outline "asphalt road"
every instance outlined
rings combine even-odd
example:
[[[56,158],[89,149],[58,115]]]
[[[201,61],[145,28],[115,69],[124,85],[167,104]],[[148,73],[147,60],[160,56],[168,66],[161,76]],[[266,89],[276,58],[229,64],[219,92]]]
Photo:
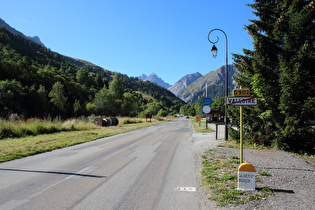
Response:
[[[125,209],[199,209],[199,198],[196,192],[198,188],[197,175],[193,152],[192,129],[191,119],[179,119],[142,129],[66,148],[0,164],[0,209]]]

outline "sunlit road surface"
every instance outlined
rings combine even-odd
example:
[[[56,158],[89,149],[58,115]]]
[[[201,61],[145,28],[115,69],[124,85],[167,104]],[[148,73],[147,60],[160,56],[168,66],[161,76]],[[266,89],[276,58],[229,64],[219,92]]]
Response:
[[[192,125],[190,120],[182,118],[154,126],[127,133],[105,138],[90,142],[50,152],[0,164],[0,209],[127,209],[199,209],[197,173],[193,156]]]

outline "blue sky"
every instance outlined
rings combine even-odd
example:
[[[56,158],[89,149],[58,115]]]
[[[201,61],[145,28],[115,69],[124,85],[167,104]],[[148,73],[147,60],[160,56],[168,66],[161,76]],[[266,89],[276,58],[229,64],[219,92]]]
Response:
[[[253,49],[252,39],[244,29],[244,26],[250,24],[249,19],[255,19],[251,8],[245,5],[254,1],[250,0],[121,0],[0,0],[0,17],[14,28],[29,36],[39,36],[42,42],[50,49],[64,55],[89,61],[108,70],[134,76],[155,73],[166,82],[172,85],[187,74],[198,72],[204,75],[225,65],[225,37],[221,32],[212,33],[212,40],[219,36],[218,49],[218,57],[214,59],[211,54],[212,44],[208,43],[207,34],[214,28],[221,28],[228,36],[229,65],[233,62],[230,53],[242,54],[242,48]]]

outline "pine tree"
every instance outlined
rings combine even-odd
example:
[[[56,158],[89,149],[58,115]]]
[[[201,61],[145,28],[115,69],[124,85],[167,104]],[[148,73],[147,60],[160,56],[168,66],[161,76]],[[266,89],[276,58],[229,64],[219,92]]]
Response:
[[[311,127],[311,121],[314,120],[315,108],[315,73],[314,69],[315,63],[315,43],[314,39],[315,29],[315,1],[301,1],[294,1],[290,4],[286,2],[284,11],[275,26],[274,33],[283,44],[279,58],[280,73],[279,83],[281,87],[281,93],[279,109],[285,117],[285,127],[280,130],[279,137],[291,148],[307,148],[309,152],[313,149],[311,145],[314,147],[314,131]]]
[[[314,108],[315,102],[314,95],[315,91],[314,86],[314,25],[314,1],[310,1],[296,0],[292,1],[256,0],[254,4],[249,5],[254,9],[254,13],[258,18],[258,20],[251,20],[252,24],[246,26],[246,29],[252,37],[254,41],[254,50],[243,50],[245,55],[234,55],[235,64],[240,72],[236,79],[239,85],[251,89],[251,93],[259,98],[259,105],[245,110],[247,118],[247,123],[251,126],[247,133],[257,142],[271,143],[271,139],[275,145],[281,148],[286,148],[292,150],[298,150],[303,144],[305,147],[307,142],[312,144],[311,151],[314,146],[314,131],[310,126],[312,120],[314,120]],[[298,145],[299,148],[293,148]],[[305,141],[301,140],[301,136]]]
[[[251,129],[247,130],[247,134],[257,143],[263,143],[269,145],[274,137],[274,133],[277,129],[276,125],[283,123],[283,118],[278,109],[279,101],[280,87],[278,83],[279,73],[278,55],[280,43],[275,39],[272,33],[273,27],[278,15],[276,4],[274,1],[255,1],[255,3],[250,6],[255,10],[254,14],[259,17],[259,20],[251,20],[252,24],[246,26],[246,29],[252,37],[254,41],[254,51],[243,50],[245,56],[239,55],[234,55],[235,66],[240,71],[235,79],[242,88],[248,88],[251,90],[251,94],[259,98],[259,105],[252,107],[244,109],[244,120],[246,124],[251,125]]]

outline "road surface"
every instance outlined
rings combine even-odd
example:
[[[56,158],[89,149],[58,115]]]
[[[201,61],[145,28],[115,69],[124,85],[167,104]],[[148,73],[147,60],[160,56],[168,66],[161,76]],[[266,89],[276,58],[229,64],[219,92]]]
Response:
[[[194,141],[192,136],[193,128],[190,120],[181,118],[154,126],[110,137],[103,138],[98,140],[21,159],[0,164],[0,209],[114,209],[200,209],[200,203],[198,195],[198,174],[193,153]]]

